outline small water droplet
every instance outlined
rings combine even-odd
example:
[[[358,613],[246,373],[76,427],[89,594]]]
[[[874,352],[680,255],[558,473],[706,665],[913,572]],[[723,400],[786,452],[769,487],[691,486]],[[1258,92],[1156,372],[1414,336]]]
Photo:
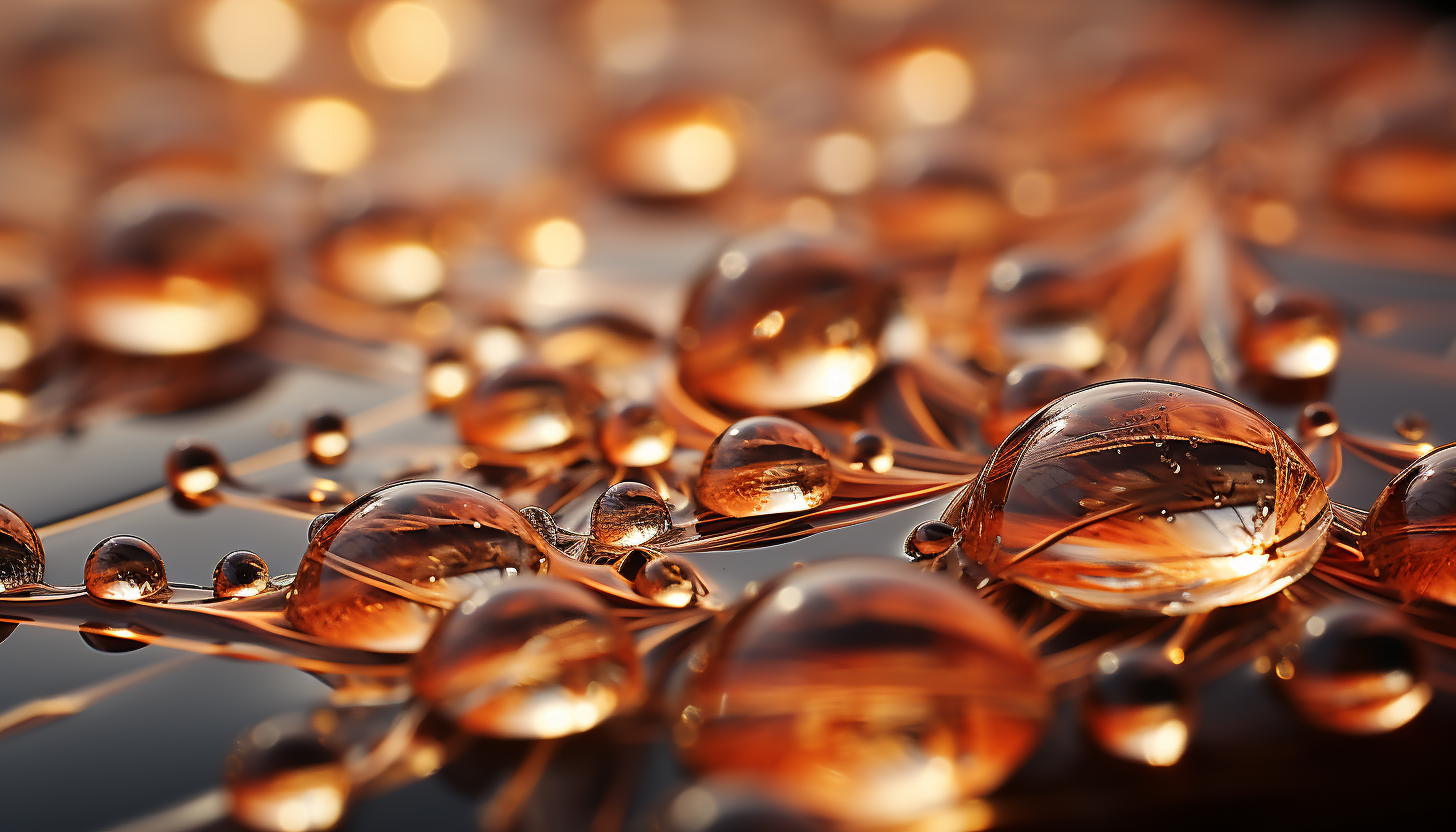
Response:
[[[594,542],[616,548],[628,548],[641,545],[666,533],[671,527],[670,512],[659,492],[644,484],[633,482],[620,482],[609,487],[596,501],[592,509],[590,531]]]
[[[84,581],[88,593],[97,598],[111,600],[145,600],[164,595],[169,589],[164,564],[159,554],[150,544],[140,538],[127,535],[117,535],[101,541],[88,556],[83,569]]]
[[[321,832],[335,827],[342,818],[352,789],[351,778],[340,754],[326,743],[299,717],[281,717],[262,723],[241,736],[225,765],[224,774],[229,810],[236,822],[260,832]]]
[[[907,538],[905,546],[905,554],[913,561],[928,560],[949,550],[957,541],[958,531],[951,524],[936,520],[924,521],[915,527]]]
[[[213,581],[214,595],[222,598],[249,597],[257,595],[268,588],[270,575],[266,562],[258,555],[250,551],[240,550],[231,553],[222,558],[214,570]]]
[[[330,411],[324,411],[310,415],[305,421],[303,442],[310,461],[322,465],[334,465],[340,463],[348,452],[350,445],[349,433],[346,419],[340,414]]]
[[[678,433],[654,406],[647,404],[629,404],[615,409],[603,420],[598,436],[603,455],[613,464],[625,467],[646,467],[662,464],[672,456]]]
[[[871,429],[862,429],[851,437],[847,454],[848,466],[854,470],[868,470],[878,473],[884,473],[890,470],[894,464],[893,448],[890,439],[881,432]]]
[[[823,446],[813,434],[800,424],[780,417],[762,416],[745,419],[732,425],[715,439],[705,455],[696,489],[697,497],[704,507],[731,517],[745,517],[802,511],[820,506],[831,496],[838,482]]]
[[[216,489],[229,478],[226,465],[221,456],[212,446],[189,440],[181,440],[173,447],[166,460],[165,471],[168,482],[176,498],[182,501],[189,507],[202,507],[215,503],[218,498]]]

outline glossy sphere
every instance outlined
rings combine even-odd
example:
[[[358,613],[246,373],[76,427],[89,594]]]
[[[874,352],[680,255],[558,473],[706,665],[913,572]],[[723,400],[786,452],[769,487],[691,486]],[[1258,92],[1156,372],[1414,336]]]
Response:
[[[1373,572],[1384,584],[1397,590],[1405,600],[1422,598],[1456,606],[1456,445],[1447,445],[1428,454],[1399,473],[1379,495],[1366,519],[1361,549]]]
[[[990,408],[981,425],[982,439],[993,449],[1019,425],[1049,403],[1089,384],[1090,380],[1085,372],[1055,364],[1030,362],[1016,365],[1007,374],[993,397]]]
[[[438,293],[445,283],[447,274],[445,261],[431,239],[430,226],[424,217],[403,210],[379,210],[367,214],[329,232],[318,245],[315,256],[316,267],[322,282],[359,300],[383,306],[405,304],[424,300]]]
[[[306,728],[281,719],[266,722],[243,735],[225,766],[226,795],[232,817],[245,827],[263,832],[314,832],[333,828],[342,818],[352,787],[348,771],[339,754]]]
[[[1178,761],[1186,749],[1193,721],[1194,711],[1191,693],[1176,672],[1176,668],[1166,657],[1152,650],[1102,654],[1088,680],[1089,686],[1082,703],[1083,720],[1090,735],[1106,751],[1116,757],[1155,766],[1168,766]]]
[[[610,487],[596,500],[591,513],[591,535],[594,541],[614,548],[627,548],[643,544],[666,533],[671,527],[670,512],[661,495],[653,488],[637,482],[619,482]]]
[[[168,482],[174,493],[192,502],[207,502],[217,488],[228,476],[225,462],[217,451],[210,445],[183,439],[177,443],[169,453],[165,465],[165,472]]]
[[[945,520],[960,523],[965,553],[992,572],[1069,608],[1185,614],[1265,598],[1307,573],[1323,549],[1332,510],[1324,487],[1308,458],[1265,417],[1220,394],[1176,383],[1135,380],[1100,384],[1061,398],[1009,435],[965,494],[963,512],[954,503]]]
[[[481,380],[469,391],[458,405],[456,420],[461,437],[466,444],[501,453],[524,454],[551,449],[593,435],[595,426],[593,412],[600,402],[600,394],[583,378],[570,372],[529,365],[517,365]]]
[[[1239,332],[1238,343],[1242,358],[1250,372],[1271,378],[1291,380],[1315,378],[1326,375],[1336,367],[1340,352],[1340,322],[1338,314],[1329,301],[1316,294],[1282,289],[1272,289],[1260,294],[1254,301],[1249,315]]]
[[[1108,347],[1108,322],[1099,311],[1116,288],[1117,276],[1103,273],[1086,264],[1064,262],[1061,258],[1030,251],[1008,255],[991,266],[983,299],[974,311],[971,349],[977,364],[994,374],[1009,373],[1012,368],[1025,363],[1052,364],[1085,371],[1104,363]]]
[[[310,460],[318,464],[331,465],[341,462],[349,449],[350,442],[346,419],[341,415],[331,411],[312,414],[305,422],[304,431],[304,444]]]
[[[994,789],[1034,747],[1049,702],[1036,665],[1010,624],[988,605],[953,582],[890,561],[848,560],[815,564],[788,572],[768,585],[728,622],[700,672],[691,677],[675,738],[689,763],[705,773],[749,780],[811,813],[861,824],[901,822]]]
[[[730,517],[748,517],[808,510],[823,505],[839,484],[823,446],[807,428],[788,419],[765,416],[745,419],[733,424],[717,437],[706,452],[696,487],[697,498],[704,507]]]
[[[267,589],[270,577],[268,565],[261,557],[252,552],[240,550],[230,553],[220,560],[214,572],[213,581],[213,591],[216,596],[222,598],[247,597],[255,596]]]
[[[724,406],[750,410],[773,410],[815,406],[845,398],[869,377],[881,363],[881,340],[896,302],[893,287],[870,272],[853,252],[828,245],[764,237],[743,242],[724,251],[693,287],[678,337],[681,378],[688,391]]]
[[[649,600],[667,607],[681,608],[692,604],[699,592],[700,579],[694,566],[683,558],[673,555],[651,557],[630,576],[634,590]]]
[[[156,597],[168,589],[165,567],[159,554],[148,542],[134,536],[118,535],[103,540],[92,551],[85,562],[83,573],[86,590],[93,597],[110,600],[143,600]]]
[[[7,507],[0,505],[0,592],[25,584],[42,582],[44,578],[44,552],[39,536],[28,522]]]
[[[463,603],[445,619],[415,659],[412,679],[417,696],[469,732],[503,737],[540,738],[561,736],[588,730],[620,710],[636,704],[642,680],[633,641],[611,612],[588,591],[566,580],[526,579],[483,590]]]
[[[1295,651],[1290,652],[1282,688],[1303,716],[1313,724],[1330,730],[1352,734],[1384,733],[1406,724],[1422,710],[1433,694],[1427,678],[1427,661],[1417,641],[1408,633],[1400,616],[1389,610],[1352,604],[1344,604],[1321,608],[1304,623]]]
[[[677,433],[656,408],[647,404],[630,404],[613,411],[603,420],[599,435],[599,444],[608,461],[615,465],[626,467],[643,467],[661,464],[669,459],[675,447]]]
[[[956,527],[942,521],[932,520],[923,522],[915,527],[907,538],[905,552],[912,561],[928,560],[947,552],[957,542],[958,534]]]
[[[443,613],[480,586],[544,569],[549,545],[519,514],[488,494],[461,484],[432,481],[411,481],[387,485],[361,497],[334,515],[310,542],[291,590],[287,608],[287,619],[299,629],[341,644],[370,650],[410,652],[420,648]]]
[[[877,431],[870,429],[859,430],[851,439],[848,454],[848,466],[855,470],[866,470],[881,473],[889,471],[894,465],[893,447],[888,437]]]
[[[167,355],[205,352],[243,339],[255,333],[265,316],[272,269],[271,256],[261,243],[221,215],[195,210],[162,211],[135,225],[125,227],[98,243],[96,251],[73,276],[69,292],[71,320],[76,331],[83,339],[106,349],[129,354]]]

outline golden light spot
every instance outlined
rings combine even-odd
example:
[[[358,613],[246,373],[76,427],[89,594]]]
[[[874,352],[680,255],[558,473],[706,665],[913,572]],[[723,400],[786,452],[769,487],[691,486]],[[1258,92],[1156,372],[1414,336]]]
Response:
[[[1249,214],[1249,231],[1256,241],[1266,245],[1275,246],[1282,245],[1290,241],[1298,231],[1299,225],[1298,216],[1290,205],[1283,200],[1262,200],[1254,205]]]
[[[586,240],[580,227],[572,220],[560,216],[542,221],[529,230],[526,249],[529,259],[540,267],[563,269],[577,265],[585,254]]]
[[[773,310],[765,315],[753,328],[753,337],[763,339],[773,338],[781,332],[785,321],[784,315],[778,310]]]
[[[1009,200],[1014,210],[1026,217],[1040,217],[1049,214],[1055,206],[1057,196],[1056,181],[1049,173],[1039,170],[1030,170],[1017,175],[1012,181],[1009,194]]]
[[[693,122],[678,127],[669,132],[665,142],[667,173],[678,191],[685,193],[707,193],[718,189],[730,179],[737,165],[736,148],[728,132],[718,125],[706,122]]]
[[[373,144],[373,127],[368,115],[352,103],[339,98],[316,98],[299,102],[284,112],[279,124],[278,141],[282,152],[289,161],[303,170],[320,175],[336,175],[349,172],[362,164],[371,152]]]
[[[512,328],[503,326],[487,326],[482,328],[472,337],[470,353],[471,361],[478,367],[488,372],[502,368],[523,358],[526,353],[526,346],[520,334]]]
[[[1274,669],[1277,676],[1281,679],[1287,680],[1292,678],[1295,672],[1294,664],[1287,658],[1281,658],[1275,665]]]
[[[345,433],[338,431],[326,431],[310,438],[309,447],[312,456],[322,460],[334,460],[343,456],[349,448],[349,438]]]
[[[30,407],[28,398],[23,394],[14,390],[0,390],[0,424],[17,425],[24,421],[29,412]]]
[[[212,468],[204,467],[182,472],[176,481],[178,490],[183,494],[189,496],[196,496],[205,494],[211,491],[220,484],[219,474]]]
[[[277,78],[291,66],[300,51],[303,39],[303,23],[297,10],[286,0],[214,0],[203,7],[198,16],[198,36],[203,57],[212,71],[236,81],[261,83]]]
[[[875,146],[865,137],[853,132],[836,132],[821,137],[813,146],[810,163],[812,177],[816,187],[828,193],[839,195],[846,195],[860,192],[873,183],[877,172],[877,156]]]
[[[897,99],[906,116],[913,122],[929,126],[948,124],[960,118],[970,106],[974,92],[974,78],[970,64],[961,56],[945,48],[928,48],[917,51],[904,59],[895,75],[895,91]]]
[[[25,329],[12,322],[0,322],[0,372],[15,370],[25,364],[30,358],[32,354],[31,339]]]
[[[589,47],[599,65],[606,70],[626,74],[636,74],[649,71],[660,65],[670,53],[676,39],[676,8],[669,0],[596,0],[587,7],[585,14],[585,32]]]
[[[824,200],[814,197],[799,197],[788,204],[785,214],[785,224],[795,232],[808,236],[824,237],[832,234],[835,228],[835,216],[833,208]]]
[[[414,318],[414,325],[417,332],[426,336],[438,336],[448,331],[453,323],[453,315],[448,306],[438,301],[433,301],[423,304],[416,312]]]
[[[381,86],[398,89],[424,89],[437,83],[450,66],[452,55],[452,34],[441,14],[426,2],[387,2],[372,6],[357,18],[351,37],[351,44],[356,64],[368,80]]]
[[[428,394],[437,401],[442,402],[452,401],[460,397],[468,387],[470,376],[468,368],[462,363],[457,361],[440,361],[427,368],[425,375],[425,384]]]
[[[1170,662],[1175,665],[1182,664],[1185,659],[1185,651],[1179,647],[1175,647],[1167,650],[1167,656]]]

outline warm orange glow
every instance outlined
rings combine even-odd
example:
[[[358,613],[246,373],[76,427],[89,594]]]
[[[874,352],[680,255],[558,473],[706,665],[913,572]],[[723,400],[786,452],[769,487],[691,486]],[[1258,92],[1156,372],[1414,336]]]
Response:
[[[956,121],[969,109],[974,93],[974,76],[970,65],[962,56],[945,48],[925,48],[912,53],[900,62],[894,74],[894,91],[896,99],[906,118],[915,123],[928,126],[944,125]]]
[[[204,59],[215,72],[233,80],[253,83],[273,80],[286,72],[296,59],[303,42],[303,23],[297,10],[287,0],[211,0],[200,9],[197,19],[199,45]]]
[[[586,238],[579,225],[565,217],[554,217],[541,222],[529,228],[525,247],[528,258],[535,264],[544,268],[569,268],[578,264],[584,255],[586,246]]]
[[[353,170],[363,163],[370,153],[373,145],[373,127],[368,115],[351,102],[336,98],[316,98],[300,102],[285,111],[279,124],[277,138],[284,156],[302,170],[322,175],[339,175]]]
[[[452,64],[452,34],[445,19],[431,4],[424,2],[387,2],[374,5],[359,16],[353,28],[351,43],[356,63],[367,79],[381,86],[400,89],[424,89],[436,84]]]
[[[600,66],[607,71],[624,74],[637,74],[647,72],[659,66],[669,55],[676,39],[676,9],[669,0],[595,0],[586,7],[584,22],[588,46]]]
[[[823,135],[814,145],[811,158],[811,172],[815,185],[825,192],[837,195],[845,195],[861,192],[874,182],[878,167],[876,148],[865,136],[851,132],[839,132]]]

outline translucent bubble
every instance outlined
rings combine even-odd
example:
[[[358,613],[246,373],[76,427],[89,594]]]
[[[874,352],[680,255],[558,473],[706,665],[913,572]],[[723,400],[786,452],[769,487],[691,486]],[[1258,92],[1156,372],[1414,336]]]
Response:
[[[882,474],[888,471],[894,466],[894,457],[893,448],[889,438],[882,433],[872,429],[865,429],[857,432],[851,439],[848,454],[848,466],[854,470],[867,470]]]
[[[727,249],[697,282],[689,299],[678,336],[681,379],[689,391],[721,405],[750,410],[774,410],[813,406],[843,399],[868,379],[881,363],[881,341],[899,301],[892,286],[870,271],[864,259],[853,251],[831,245],[763,236],[742,242]]]
[[[839,485],[823,445],[808,429],[793,421],[779,417],[762,416],[748,418],[733,424],[715,439],[705,455],[696,489],[698,500],[704,507],[731,517],[746,517],[808,510],[822,505]]]
[[[1022,363],[1052,364],[1076,370],[1089,370],[1104,363],[1109,349],[1109,325],[1102,311],[1107,297],[1123,279],[1116,273],[1081,263],[1070,264],[1059,258],[1032,251],[1010,253],[991,265],[983,298],[973,313],[972,353],[976,363],[992,373],[1003,374]]]
[[[460,435],[466,444],[497,452],[519,454],[543,451],[595,435],[594,413],[602,397],[586,379],[571,372],[530,365],[516,365],[478,382],[457,405],[456,420]]]
[[[905,546],[905,554],[913,561],[928,560],[948,551],[954,546],[958,539],[958,530],[951,524],[936,520],[923,522],[915,527],[907,538]]]
[[[990,570],[1066,607],[1185,614],[1267,597],[1306,574],[1321,553],[1332,516],[1326,490],[1312,464],[1290,439],[1257,412],[1218,394],[1177,383],[1133,380],[1091,386],[1058,400],[1010,435],[965,494],[964,513],[946,519],[960,524],[965,552]],[[1165,518],[1167,522],[1138,522],[1145,516]]]
[[[176,496],[194,505],[205,505],[216,501],[218,487],[228,479],[227,465],[216,449],[207,444],[190,440],[181,440],[170,451],[165,464],[165,472],[169,485]]]
[[[1082,701],[1083,720],[1093,739],[1108,753],[1120,758],[1155,766],[1170,766],[1181,758],[1187,746],[1193,722],[1194,710],[1192,693],[1177,674],[1176,666],[1160,653],[1152,650],[1103,653],[1098,659],[1096,668],[1088,678],[1089,687]]]
[[[318,514],[310,523],[307,532],[307,539],[312,541],[335,515],[334,511]]]
[[[303,442],[311,461],[318,464],[331,465],[340,463],[349,450],[350,440],[347,422],[344,416],[332,411],[323,411],[311,415],[305,420]]]
[[[492,496],[465,485],[434,481],[410,481],[386,485],[361,497],[334,515],[310,542],[290,591],[286,617],[298,629],[340,644],[370,650],[407,652],[419,649],[443,614],[477,587],[545,569],[549,544],[518,514]]]
[[[620,482],[609,487],[595,502],[591,515],[591,535],[594,541],[611,547],[626,548],[640,545],[664,534],[671,528],[670,512],[661,495],[649,486],[634,482]]]
[[[701,669],[689,681],[675,739],[690,765],[712,775],[745,780],[815,814],[861,825],[903,822],[991,791],[1009,775],[1034,746],[1049,704],[1037,666],[1011,625],[993,609],[955,583],[887,560],[853,560],[813,564],[787,573],[767,585],[724,626]]]
[[[294,720],[276,719],[262,724],[241,736],[225,766],[226,797],[232,817],[246,827],[264,832],[316,832],[333,828],[341,820],[352,790],[352,782],[340,754],[328,746],[312,731]]]
[[[1456,606],[1456,564],[1452,563],[1456,544],[1456,445],[1447,445],[1428,454],[1399,473],[1385,488],[1376,500],[1365,522],[1361,550],[1375,576],[1383,583],[1399,591],[1406,600],[1427,599]]]
[[[102,540],[90,553],[85,563],[83,572],[86,591],[96,598],[111,600],[145,600],[164,595],[169,588],[164,564],[159,554],[149,543],[137,537],[126,535],[118,535]]]
[[[521,580],[482,590],[448,615],[414,660],[412,680],[417,696],[468,732],[504,737],[537,738],[562,736],[588,730],[614,714],[636,704],[641,692],[640,670],[633,640],[608,609],[588,591],[570,582],[544,578]]]
[[[430,222],[421,215],[398,209],[370,211],[330,231],[315,248],[315,262],[319,278],[329,286],[365,302],[386,306],[415,303],[436,295],[444,287],[448,271],[444,256],[435,248]]]
[[[988,412],[981,423],[982,438],[989,447],[995,447],[1020,424],[1047,404],[1090,383],[1087,373],[1054,364],[1030,362],[1017,365],[1010,369],[992,398]]]
[[[230,553],[221,559],[215,569],[213,577],[213,590],[215,595],[222,598],[249,597],[257,595],[268,588],[270,575],[266,562],[258,555],[250,551],[241,550]]]
[[[615,465],[626,467],[644,467],[658,465],[667,461],[674,450],[677,433],[656,408],[648,404],[629,404],[611,411],[603,421],[599,433],[599,443],[606,458]]]
[[[0,505],[0,592],[25,584],[40,583],[44,580],[45,557],[41,541],[33,526],[6,506]]]
[[[1252,308],[1239,333],[1238,342],[1242,358],[1250,372],[1275,379],[1290,380],[1316,378],[1329,374],[1337,365],[1340,352],[1340,320],[1337,312],[1328,300],[1317,294],[1279,288],[1265,291],[1254,300]]]
[[[614,562],[614,567],[619,574],[632,583],[634,590],[644,597],[662,606],[679,608],[689,606],[702,592],[703,582],[696,569],[690,562],[676,555],[663,555],[643,549],[634,549]]]

